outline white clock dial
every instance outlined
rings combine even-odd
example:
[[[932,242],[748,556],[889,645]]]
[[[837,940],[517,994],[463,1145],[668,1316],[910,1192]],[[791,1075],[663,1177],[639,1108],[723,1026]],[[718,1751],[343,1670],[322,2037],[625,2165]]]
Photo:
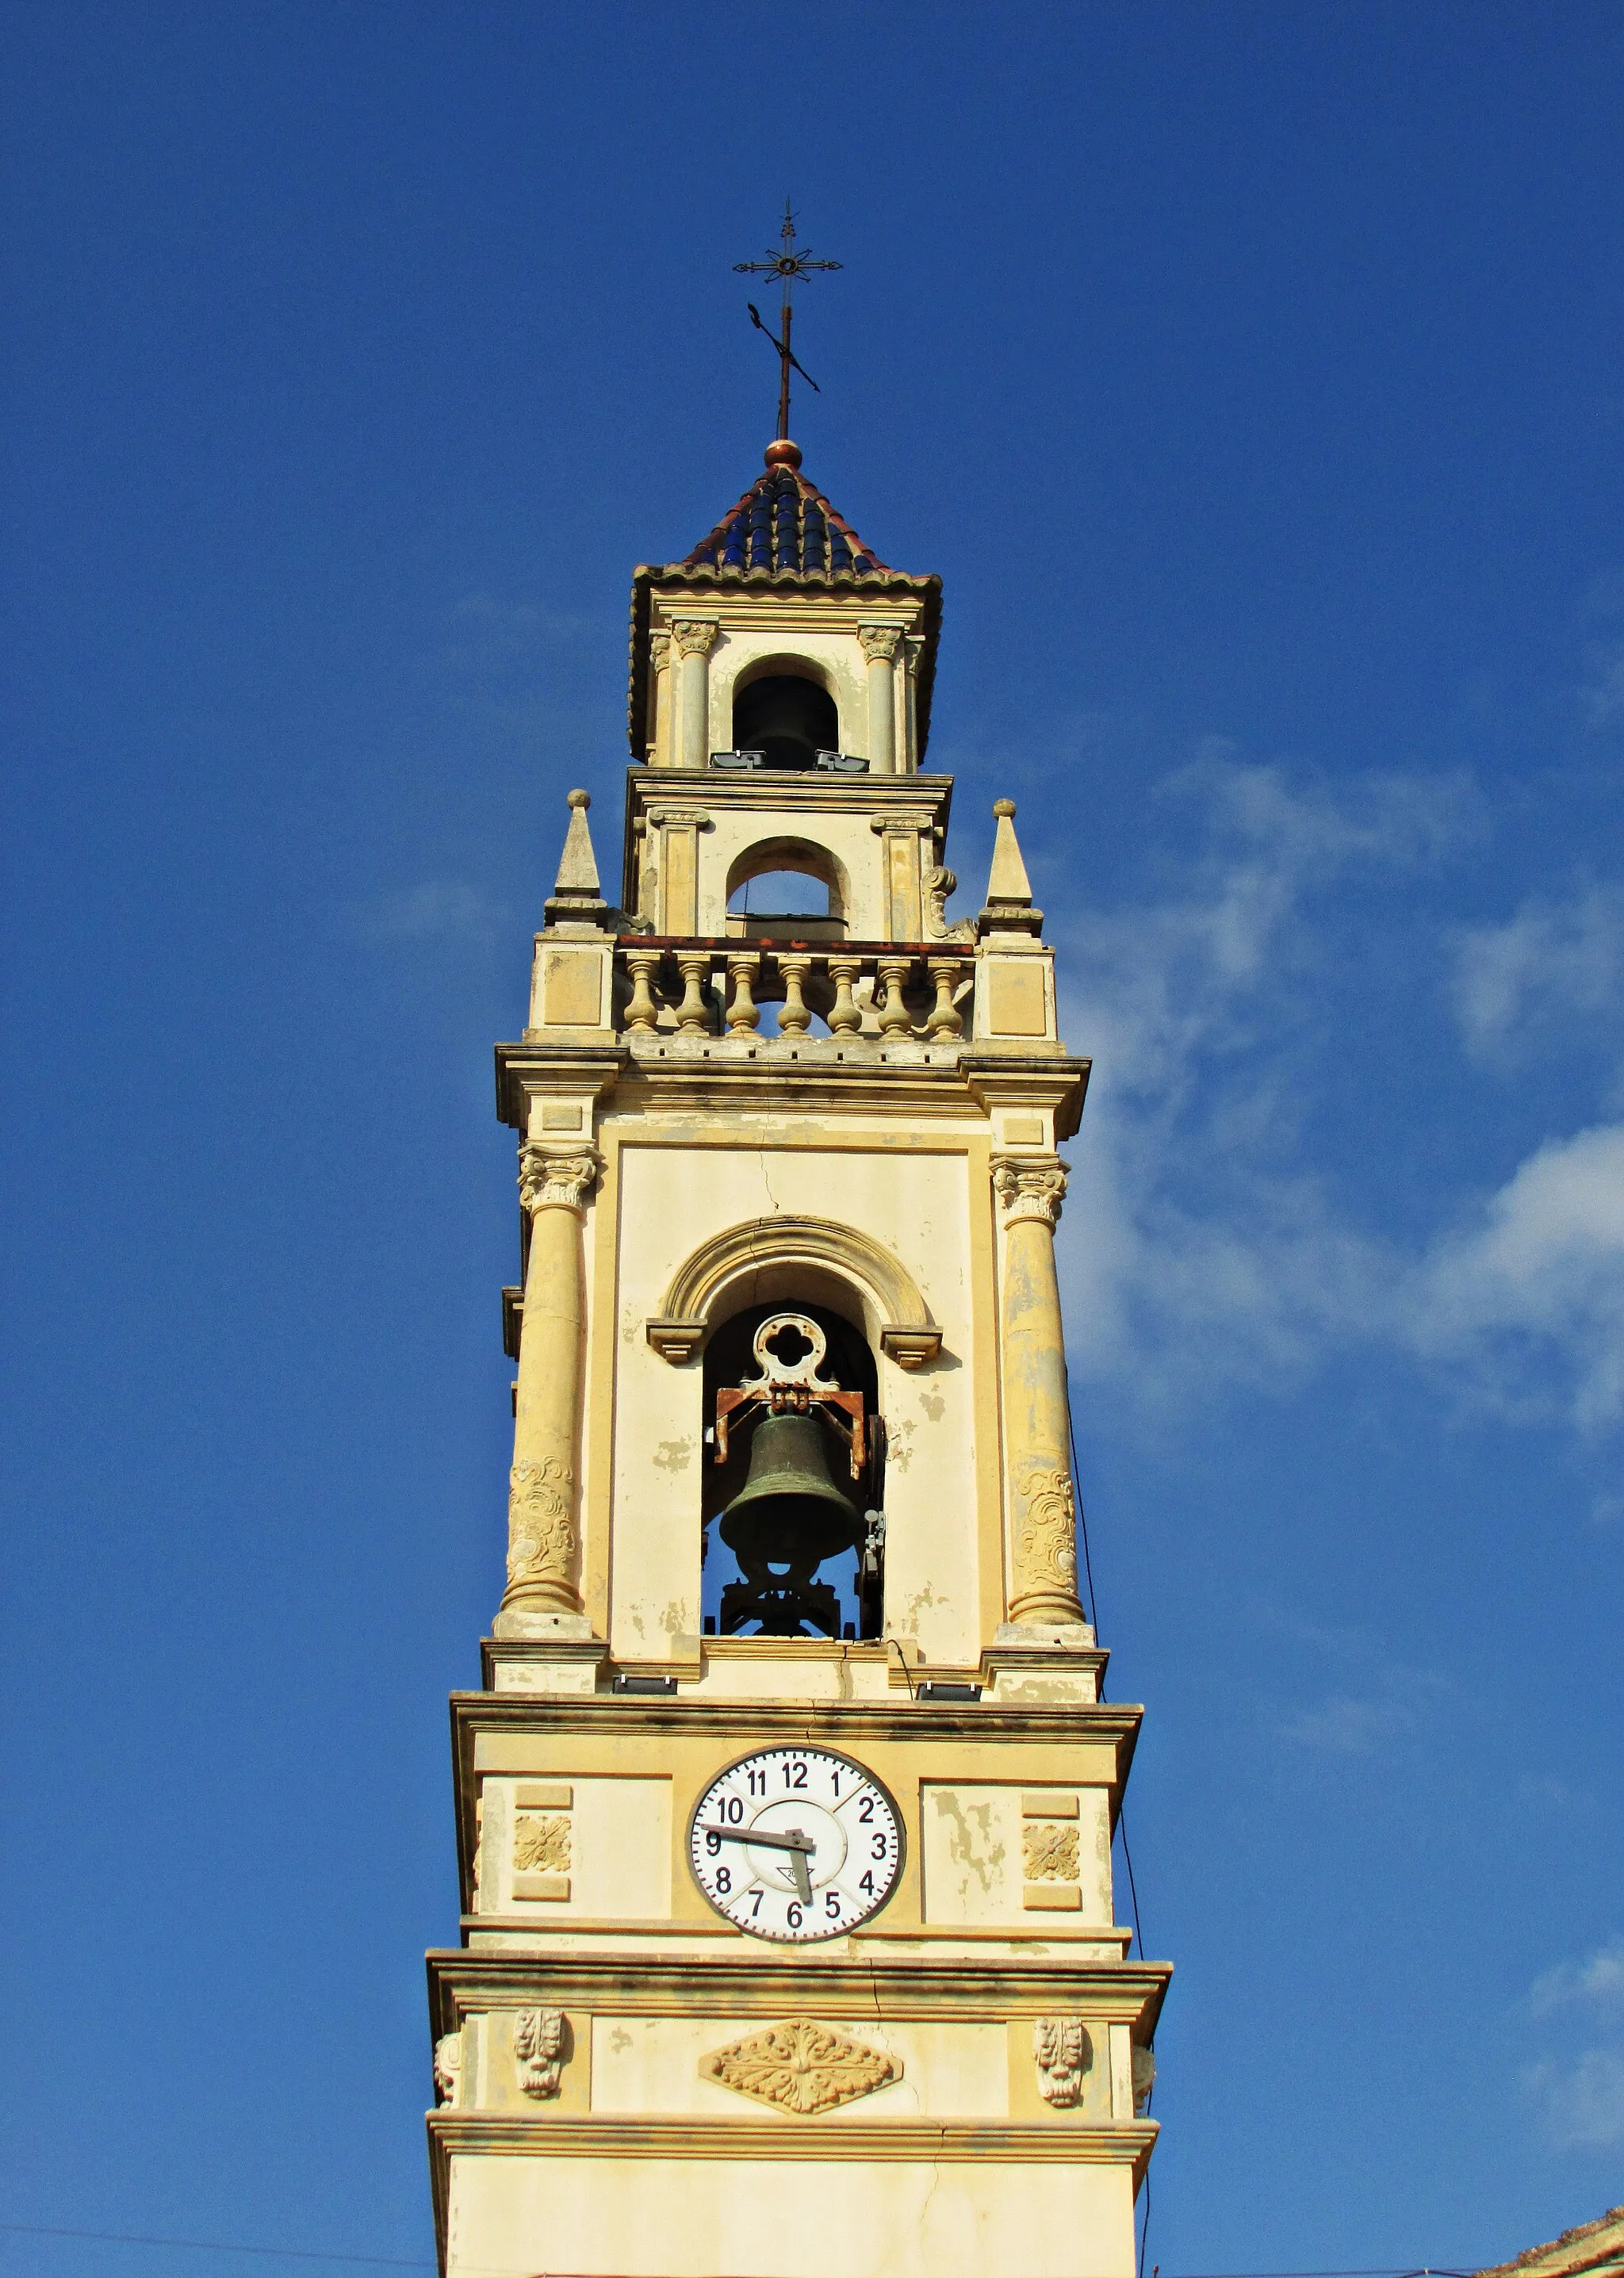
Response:
[[[870,1774],[845,1756],[816,1747],[784,1747],[755,1753],[724,1770],[702,1793],[689,1827],[689,1847],[694,1877],[710,1903],[741,1930],[778,1941],[805,1942],[841,1935],[872,1915],[890,1896],[901,1867],[903,1846],[900,1818],[890,1795]]]

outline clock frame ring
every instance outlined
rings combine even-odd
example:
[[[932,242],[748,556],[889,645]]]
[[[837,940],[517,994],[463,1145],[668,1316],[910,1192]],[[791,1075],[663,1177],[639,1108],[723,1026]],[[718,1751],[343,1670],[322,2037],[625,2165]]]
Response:
[[[689,1812],[685,1831],[684,1853],[691,1879],[708,1906],[733,1930],[773,1944],[810,1945],[855,1933],[877,1919],[894,1899],[905,1877],[908,1861],[908,1830],[904,1812],[886,1782],[862,1761],[820,1741],[797,1742],[779,1741],[747,1750],[706,1777]],[[876,1793],[883,1804],[894,1834],[895,1854],[883,1893],[854,1921],[836,1923],[824,1930],[776,1931],[764,1927],[754,1928],[738,1919],[705,1884],[695,1867],[695,1839],[701,1812],[730,1776],[762,1762],[787,1757],[816,1758],[850,1771],[857,1784]],[[813,1808],[831,1816],[826,1807],[808,1797]],[[831,1888],[833,1877],[819,1887]]]

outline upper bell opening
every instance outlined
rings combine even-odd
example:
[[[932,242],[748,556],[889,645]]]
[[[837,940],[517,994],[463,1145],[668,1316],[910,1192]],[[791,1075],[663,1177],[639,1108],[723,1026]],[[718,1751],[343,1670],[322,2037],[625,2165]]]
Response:
[[[811,771],[816,768],[819,752],[839,749],[839,722],[835,701],[821,685],[804,677],[774,674],[753,680],[736,693],[733,707],[733,749],[741,752],[760,751],[768,769]]]

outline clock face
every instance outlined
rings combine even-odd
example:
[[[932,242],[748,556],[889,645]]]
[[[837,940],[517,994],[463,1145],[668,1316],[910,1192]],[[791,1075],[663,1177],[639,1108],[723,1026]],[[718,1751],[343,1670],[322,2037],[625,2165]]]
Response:
[[[693,1875],[710,1903],[739,1929],[776,1941],[805,1942],[841,1935],[867,1920],[885,1902],[895,1884],[902,1861],[902,1825],[894,1802],[878,1781],[850,1759],[820,1748],[788,1747],[765,1750],[741,1759],[716,1777],[701,1795],[690,1823],[689,1846]]]

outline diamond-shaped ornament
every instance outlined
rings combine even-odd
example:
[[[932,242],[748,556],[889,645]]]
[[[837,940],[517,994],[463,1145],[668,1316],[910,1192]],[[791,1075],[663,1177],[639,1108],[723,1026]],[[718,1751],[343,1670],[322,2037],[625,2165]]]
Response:
[[[781,2022],[700,2059],[701,2076],[782,2111],[805,2116],[833,2109],[900,2078],[902,2068],[885,2053],[852,2040],[831,2028],[803,2019]]]

